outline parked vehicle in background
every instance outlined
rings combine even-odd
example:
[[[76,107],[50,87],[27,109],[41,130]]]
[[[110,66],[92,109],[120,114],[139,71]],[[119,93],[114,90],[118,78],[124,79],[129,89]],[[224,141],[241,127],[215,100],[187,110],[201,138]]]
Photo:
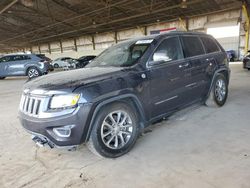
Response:
[[[5,55],[0,58],[0,79],[4,79],[5,77],[16,76],[27,76],[30,78],[32,78],[40,76],[49,72],[49,62],[44,59],[41,58],[35,54],[13,54],[9,55]]]
[[[78,59],[77,58],[76,68],[82,68],[86,66],[86,65],[90,63],[90,61],[94,59],[96,56],[92,55],[88,55],[90,56],[83,56]]]
[[[244,56],[243,61],[243,67],[244,69],[248,69],[250,72],[250,51],[248,51],[248,53]]]
[[[52,61],[52,64],[54,68],[61,68],[72,69],[76,68],[76,66],[77,60],[69,57],[60,57],[62,58],[58,58]]]
[[[134,145],[141,130],[151,124],[158,121],[191,104],[198,103],[220,107],[224,105],[227,99],[230,70],[226,52],[212,36],[201,33],[185,32],[172,32],[164,34],[144,37],[121,42],[107,49],[84,68],[50,75],[25,84],[20,106],[19,115],[22,126],[33,135],[33,140],[40,145],[48,145],[52,148],[56,146],[70,148],[85,142],[93,152],[106,157],[118,157],[128,152]]]
[[[226,51],[227,55],[227,56],[230,61],[230,62],[234,62],[236,57],[236,52],[233,50],[228,50]]]

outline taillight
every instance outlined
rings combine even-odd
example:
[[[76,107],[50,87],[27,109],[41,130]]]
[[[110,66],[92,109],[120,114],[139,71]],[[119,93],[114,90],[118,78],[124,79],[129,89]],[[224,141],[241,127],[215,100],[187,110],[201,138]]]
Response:
[[[44,60],[40,60],[40,63],[45,63],[43,64],[50,63],[48,61]]]

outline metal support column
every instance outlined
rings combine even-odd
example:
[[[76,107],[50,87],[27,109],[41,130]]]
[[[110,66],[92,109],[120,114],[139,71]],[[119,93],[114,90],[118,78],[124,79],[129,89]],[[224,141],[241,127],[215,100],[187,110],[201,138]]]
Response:
[[[249,52],[248,51],[249,45],[249,30],[250,22],[249,13],[245,4],[243,4],[242,9],[244,14],[246,18],[246,26],[245,30],[246,28],[245,35],[245,53]]]

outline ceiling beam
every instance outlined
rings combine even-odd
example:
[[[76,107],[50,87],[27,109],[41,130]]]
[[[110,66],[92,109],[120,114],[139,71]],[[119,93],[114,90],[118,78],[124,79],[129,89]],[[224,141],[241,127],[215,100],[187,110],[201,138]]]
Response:
[[[2,14],[3,13],[11,7],[19,1],[17,0],[13,0],[12,2],[7,5],[1,10],[0,9],[0,14]]]

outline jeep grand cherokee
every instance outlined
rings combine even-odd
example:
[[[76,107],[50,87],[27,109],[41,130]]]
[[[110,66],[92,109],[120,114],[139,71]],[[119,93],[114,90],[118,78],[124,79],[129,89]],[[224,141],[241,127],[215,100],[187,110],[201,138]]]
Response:
[[[41,145],[47,144],[51,147],[73,147],[85,142],[94,152],[106,157],[118,157],[129,151],[135,143],[140,131],[147,126],[175,112],[194,103],[208,103],[223,106],[227,98],[230,72],[228,65],[227,55],[224,50],[216,40],[210,36],[202,33],[182,32],[170,32],[170,33],[133,39],[119,43],[107,49],[91,62],[86,68],[67,72],[51,74],[31,81],[25,85],[20,105],[19,115],[23,127],[33,135],[33,140]]]

